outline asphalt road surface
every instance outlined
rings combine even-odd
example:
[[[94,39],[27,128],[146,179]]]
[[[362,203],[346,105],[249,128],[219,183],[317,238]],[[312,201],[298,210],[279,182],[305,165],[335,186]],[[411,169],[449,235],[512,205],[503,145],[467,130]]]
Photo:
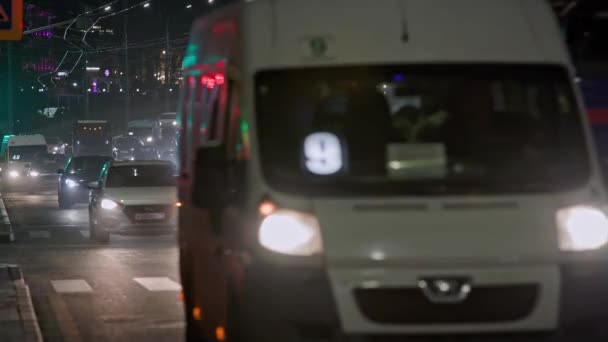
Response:
[[[57,203],[56,191],[52,182],[35,193],[9,192],[1,193],[16,234],[16,242],[0,244],[0,263],[15,263],[22,267],[26,281],[30,287],[36,312],[45,341],[183,341],[184,324],[182,304],[179,298],[180,285],[177,261],[178,255],[175,233],[163,235],[113,235],[109,245],[100,245],[89,240],[88,233],[88,213],[85,205],[78,206],[71,210],[59,210]]]

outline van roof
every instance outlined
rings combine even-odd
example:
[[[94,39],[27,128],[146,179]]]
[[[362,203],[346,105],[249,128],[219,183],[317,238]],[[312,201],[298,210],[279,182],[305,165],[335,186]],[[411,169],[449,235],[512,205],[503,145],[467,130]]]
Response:
[[[41,135],[17,135],[13,136],[10,136],[8,140],[8,146],[27,146],[42,145],[46,145],[46,139]]]
[[[257,0],[252,2],[240,2],[204,17],[194,24],[192,38],[184,60],[184,68],[210,63],[214,56],[218,59],[227,58],[238,65],[244,56],[246,61],[245,67],[252,72],[263,69],[328,65],[350,65],[428,63],[540,63],[570,65],[569,57],[551,7],[543,0],[408,0],[386,1],[352,0],[280,0]]]

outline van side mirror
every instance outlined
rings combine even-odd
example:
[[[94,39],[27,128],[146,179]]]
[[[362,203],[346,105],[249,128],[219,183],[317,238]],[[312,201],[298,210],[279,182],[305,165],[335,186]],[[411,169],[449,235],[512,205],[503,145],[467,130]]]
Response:
[[[91,182],[87,183],[87,188],[93,190],[100,189],[100,187],[101,187],[99,182],[95,181],[96,182]]]

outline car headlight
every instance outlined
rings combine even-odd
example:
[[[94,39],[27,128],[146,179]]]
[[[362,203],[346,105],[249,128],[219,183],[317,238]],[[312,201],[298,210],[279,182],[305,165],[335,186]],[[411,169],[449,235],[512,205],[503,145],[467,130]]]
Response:
[[[29,173],[31,177],[36,177],[40,176],[40,173],[37,171],[30,171],[30,173]]]
[[[70,179],[66,179],[65,182],[66,186],[70,188],[74,188],[78,186],[78,183],[75,181]]]
[[[146,140],[148,142],[153,142],[153,137],[147,137]]]
[[[321,253],[323,248],[320,230],[318,220],[312,215],[289,210],[279,210],[263,219],[258,234],[259,243],[265,248],[274,252],[297,256],[309,256]]]
[[[586,251],[598,249],[608,243],[608,218],[604,212],[596,207],[588,206],[575,206],[562,209],[557,212],[557,221],[560,249],[564,251]]]
[[[12,178],[18,178],[20,175],[18,171],[13,170],[9,172],[9,177]]]
[[[118,205],[117,203],[111,200],[107,199],[103,199],[101,202],[101,206],[102,208],[107,210],[111,210],[115,209]]]

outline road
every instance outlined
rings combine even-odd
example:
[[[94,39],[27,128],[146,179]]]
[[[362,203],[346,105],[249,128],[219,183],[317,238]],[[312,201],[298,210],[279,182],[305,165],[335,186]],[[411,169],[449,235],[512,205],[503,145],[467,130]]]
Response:
[[[179,297],[179,275],[177,263],[178,253],[175,234],[139,236],[113,236],[109,245],[100,245],[90,241],[88,237],[88,213],[85,205],[69,210],[58,210],[56,192],[52,184],[48,184],[36,194],[16,192],[1,193],[16,234],[16,242],[0,244],[0,263],[13,263],[21,265],[25,278],[31,289],[34,305],[45,341],[179,341],[183,339],[184,324],[182,306]]]

